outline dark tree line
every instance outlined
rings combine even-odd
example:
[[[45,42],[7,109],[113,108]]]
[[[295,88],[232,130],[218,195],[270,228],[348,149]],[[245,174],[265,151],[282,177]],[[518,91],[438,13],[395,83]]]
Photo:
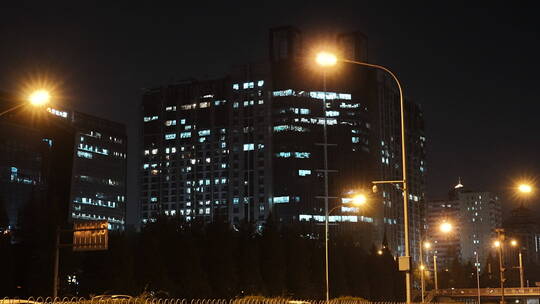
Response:
[[[146,292],[158,292],[170,297],[189,298],[229,298],[248,295],[281,296],[300,298],[325,298],[324,247],[323,234],[318,232],[321,227],[305,223],[277,224],[270,217],[261,232],[249,223],[243,223],[235,227],[221,220],[206,224],[193,222],[187,223],[176,219],[162,218],[154,223],[148,224],[138,233],[111,234],[108,251],[84,252],[72,252],[69,248],[61,251],[61,295],[85,296],[104,293],[116,293],[136,295]],[[398,301],[404,298],[404,280],[391,253],[386,249],[380,254],[374,245],[371,249],[362,248],[350,232],[333,233],[330,244],[330,292],[332,297],[352,296],[381,301]],[[10,246],[6,241],[1,243],[0,263],[2,268],[0,296],[27,296],[50,295],[52,286],[52,236],[55,230],[43,229],[43,231],[28,231],[24,243]]]

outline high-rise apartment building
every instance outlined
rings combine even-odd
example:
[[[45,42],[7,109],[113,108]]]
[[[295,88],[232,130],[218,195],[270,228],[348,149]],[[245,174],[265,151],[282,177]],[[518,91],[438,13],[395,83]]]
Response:
[[[427,214],[428,228],[427,238],[435,245],[433,249],[443,267],[449,265],[453,258],[458,258],[463,262],[475,262],[478,254],[478,260],[482,265],[492,251],[493,241],[496,236],[495,229],[501,228],[502,220],[501,202],[497,196],[489,192],[468,190],[459,182],[450,192],[448,199],[428,202]],[[446,221],[452,224],[452,231],[445,233],[440,230],[440,224]]]
[[[391,185],[379,187],[380,191],[370,195],[368,206],[360,210],[346,205],[355,191],[371,191],[371,181],[401,178],[401,158],[399,97],[395,85],[386,74],[347,64],[325,74],[315,66],[303,45],[300,31],[291,27],[270,29],[268,61],[236,67],[224,78],[200,81],[190,80],[147,90],[142,99],[141,219],[144,224],[160,215],[177,216],[190,220],[197,218],[209,221],[217,217],[223,217],[234,223],[245,220],[261,223],[271,214],[281,221],[324,221],[324,140],[324,125],[327,132],[329,207],[344,205],[329,218],[330,222],[373,228],[373,236],[379,244],[385,233],[393,250],[403,253],[403,198],[398,187]],[[411,240],[417,243],[423,226],[422,218],[425,180],[425,139],[422,113],[417,104],[406,102],[410,187]],[[336,43],[348,59],[367,60],[367,39],[359,32],[339,34]]]
[[[24,209],[27,202],[48,188],[47,176],[54,177],[56,173],[47,171],[58,166],[62,163],[69,164],[69,181],[63,181],[63,185],[69,188],[69,199],[63,198],[54,199],[55,203],[63,206],[66,220],[109,220],[110,229],[119,230],[124,229],[126,213],[126,165],[127,139],[124,125],[78,112],[61,110],[55,108],[35,109],[29,113],[22,108],[2,118],[2,144],[0,148],[0,169],[3,185],[0,199],[6,207],[11,229],[17,229],[20,211]],[[62,157],[57,157],[56,148],[60,142],[68,142],[69,147],[61,148]],[[1,101],[5,106],[16,104],[16,99],[7,96]],[[25,134],[25,136],[13,136],[13,134]]]

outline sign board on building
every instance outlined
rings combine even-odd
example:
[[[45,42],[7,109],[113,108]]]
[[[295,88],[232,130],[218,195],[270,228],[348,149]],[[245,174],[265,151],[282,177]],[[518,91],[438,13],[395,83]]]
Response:
[[[108,250],[108,221],[81,221],[74,223],[73,242],[73,251],[87,251]]]

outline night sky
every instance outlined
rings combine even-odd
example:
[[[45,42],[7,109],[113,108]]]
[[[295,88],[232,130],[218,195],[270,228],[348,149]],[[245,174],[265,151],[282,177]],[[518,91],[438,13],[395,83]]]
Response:
[[[425,112],[428,143],[428,198],[441,198],[456,183],[459,175],[467,187],[509,194],[513,183],[520,177],[537,178],[540,187],[539,136],[539,98],[538,72],[540,65],[539,23],[536,8],[523,2],[495,1],[484,7],[461,6],[453,0],[443,4],[438,1],[394,1],[215,1],[144,2],[142,6],[132,1],[113,6],[108,2],[89,1],[92,6],[65,6],[19,1],[16,7],[4,0],[0,6],[0,89],[16,92],[32,79],[45,77],[56,84],[59,102],[64,106],[127,124],[129,139],[129,201],[128,222],[135,223],[138,203],[136,184],[139,116],[138,111],[143,89],[190,77],[211,77],[224,75],[232,65],[267,59],[268,28],[276,26],[293,25],[303,30],[308,43],[341,31],[360,30],[368,36],[370,61],[390,67],[403,81],[406,95],[422,105]],[[515,206],[515,201],[506,199],[506,208]]]

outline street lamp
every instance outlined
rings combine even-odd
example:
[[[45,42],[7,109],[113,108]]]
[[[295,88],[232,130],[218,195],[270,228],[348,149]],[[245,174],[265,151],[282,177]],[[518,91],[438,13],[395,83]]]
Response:
[[[453,224],[447,221],[444,221],[440,224],[439,229],[442,233],[447,234],[453,231]],[[434,287],[436,293],[438,290],[438,279],[437,260],[437,256],[435,252],[433,256],[434,270]]]
[[[325,220],[325,271],[326,293],[326,303],[329,303],[329,217],[332,212],[339,208],[345,204],[338,204],[338,205],[329,210],[326,207]],[[367,198],[364,193],[357,194],[351,199],[349,204],[359,207],[363,205],[367,202]]]
[[[431,247],[431,243],[427,241],[422,241],[420,248],[420,259],[421,263],[419,269],[420,267],[421,275],[421,295],[422,303],[424,303],[425,291],[425,268],[423,256],[423,251],[424,249],[429,250]]]
[[[518,191],[524,194],[529,194],[533,191],[533,187],[529,184],[527,183],[523,183],[519,185],[518,186]]]
[[[505,303],[505,295],[504,284],[506,279],[505,278],[504,273],[505,271],[503,259],[503,249],[504,233],[504,229],[494,229],[497,234],[497,239],[493,242],[494,247],[498,249],[499,264],[500,280],[501,295],[501,299],[500,303],[503,304]]]
[[[511,246],[514,247],[518,247],[519,252],[518,254],[519,260],[519,264],[518,269],[519,267],[520,281],[520,287],[523,288],[524,288],[524,271],[522,257],[521,246],[519,246],[519,244],[517,240],[513,239],[512,241],[511,239]]]
[[[0,112],[0,116],[2,116],[6,114],[24,106],[29,105],[36,107],[40,107],[50,102],[51,97],[49,91],[44,89],[38,89],[29,94],[27,98],[26,97],[26,102],[22,102],[19,104],[2,112]]]
[[[408,212],[408,187],[406,159],[406,147],[405,124],[405,113],[403,93],[400,81],[394,73],[384,66],[346,59],[336,57],[336,55],[329,52],[321,52],[316,55],[316,63],[323,67],[328,67],[335,66],[338,61],[359,65],[366,67],[382,70],[389,74],[396,83],[399,91],[401,120],[401,147],[402,169],[402,180],[390,181],[374,181],[373,184],[402,184],[403,192],[404,227],[404,238],[405,256],[404,258],[408,260],[408,265],[410,265],[409,223]],[[410,269],[406,269],[406,302],[411,304],[411,276]]]

